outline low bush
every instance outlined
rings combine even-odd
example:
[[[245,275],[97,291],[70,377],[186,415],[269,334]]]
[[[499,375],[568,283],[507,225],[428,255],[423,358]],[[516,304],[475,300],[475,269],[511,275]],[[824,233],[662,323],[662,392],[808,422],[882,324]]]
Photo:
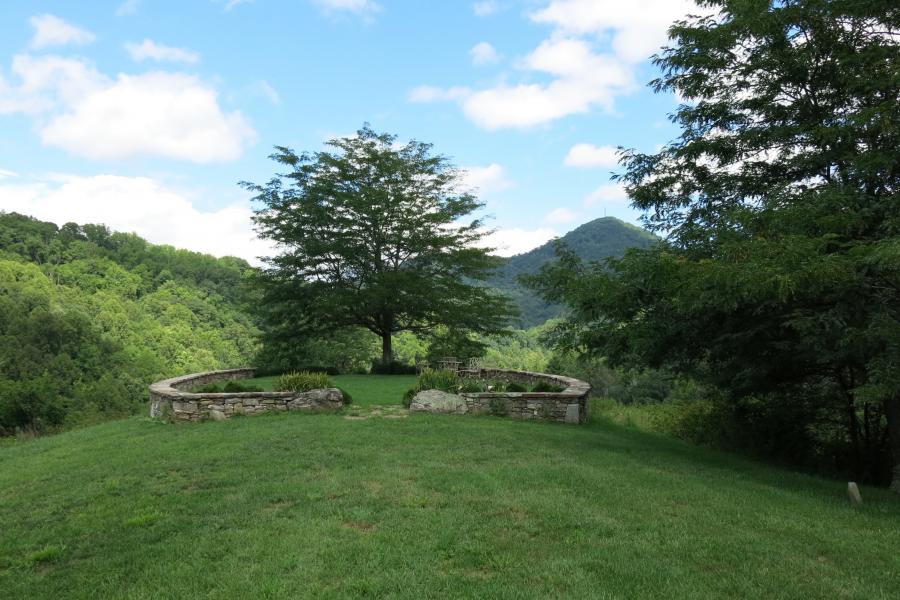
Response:
[[[485,381],[468,378],[462,380],[457,389],[458,392],[463,393],[478,393],[486,391],[487,385]]]
[[[415,366],[395,361],[387,363],[377,360],[372,362],[371,371],[372,374],[385,375],[413,375],[417,372]]]
[[[227,393],[261,392],[264,391],[261,387],[251,385],[247,385],[237,381],[227,381],[222,390]]]
[[[533,392],[546,393],[556,393],[561,392],[566,388],[545,381],[541,381],[534,385],[531,391]]]
[[[216,383],[209,383],[192,389],[191,388],[190,393],[221,393],[223,390],[220,384]]]
[[[345,406],[351,405],[353,401],[352,395],[348,392],[342,388],[337,388],[341,393],[343,397],[343,401]]]
[[[334,386],[327,373],[319,372],[302,371],[284,374],[277,379],[274,385],[274,391],[304,392],[316,389],[320,389],[329,388]]]
[[[402,401],[403,406],[408,409],[411,405],[412,400],[419,391],[417,388],[410,388],[404,393]]]
[[[512,392],[519,393],[528,391],[527,387],[519,383],[515,382],[510,382],[505,385],[505,392]]]

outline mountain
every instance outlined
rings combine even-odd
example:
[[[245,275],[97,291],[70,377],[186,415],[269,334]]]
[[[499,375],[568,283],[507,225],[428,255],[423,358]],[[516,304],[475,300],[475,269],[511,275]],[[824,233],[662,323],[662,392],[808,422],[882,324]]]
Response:
[[[537,273],[541,266],[555,258],[554,240],[528,252],[509,258],[488,283],[512,297],[522,314],[515,325],[522,328],[527,328],[542,324],[547,320],[561,314],[562,306],[549,304],[518,283],[517,279],[520,275]],[[582,225],[558,239],[564,243],[584,261],[598,261],[610,257],[620,257],[628,248],[647,248],[659,239],[645,230],[612,217],[597,218]]]

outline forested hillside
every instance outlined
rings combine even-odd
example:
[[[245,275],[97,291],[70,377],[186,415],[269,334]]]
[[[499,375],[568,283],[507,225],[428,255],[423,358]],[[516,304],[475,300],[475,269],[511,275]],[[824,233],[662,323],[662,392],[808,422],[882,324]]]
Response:
[[[243,260],[210,256],[149,243],[134,234],[116,233],[101,225],[56,225],[13,213],[0,213],[0,435],[26,431],[40,432],[136,412],[146,397],[146,385],[154,379],[181,373],[249,364],[256,349],[256,328],[240,306],[241,282],[252,268]]]
[[[548,303],[532,292],[523,288],[517,281],[518,276],[537,273],[541,267],[555,257],[554,242],[549,242],[529,252],[511,257],[491,280],[490,284],[511,296],[522,312],[517,323],[522,329],[539,325],[560,314],[562,309],[559,305]],[[610,257],[620,257],[630,248],[648,248],[657,238],[648,232],[612,217],[604,217],[584,224],[560,238],[563,243],[584,261],[597,261]]]

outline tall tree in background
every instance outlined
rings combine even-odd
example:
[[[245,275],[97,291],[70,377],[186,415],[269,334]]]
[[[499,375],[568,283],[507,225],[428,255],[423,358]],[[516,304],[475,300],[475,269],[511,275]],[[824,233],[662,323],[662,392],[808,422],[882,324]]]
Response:
[[[498,261],[478,245],[485,235],[482,222],[470,216],[483,205],[468,191],[461,189],[459,174],[444,156],[431,154],[431,145],[413,141],[398,147],[395,136],[377,133],[366,125],[355,136],[331,140],[328,144],[334,151],[298,154],[281,146],[271,158],[290,170],[276,176],[265,185],[243,183],[265,206],[254,216],[260,236],[276,241],[282,253],[268,259],[270,267],[264,270],[262,304],[270,338],[279,341],[354,326],[364,327],[382,338],[382,361],[392,361],[392,334],[400,331],[427,332],[441,324],[457,330],[499,334],[512,312],[507,299],[473,282],[487,278]]]
[[[765,394],[783,406],[807,404],[808,425],[840,419],[850,456],[847,462],[859,478],[889,482],[900,493],[900,181],[900,5],[894,0],[707,0],[698,3],[714,15],[678,22],[669,30],[673,45],[654,58],[663,75],[651,84],[657,91],[675,92],[685,99],[673,117],[682,135],[653,155],[624,152],[622,182],[652,229],[668,234],[666,242],[651,250],[634,252],[609,264],[610,270],[581,265],[569,254],[534,283],[551,299],[564,300],[574,308],[570,329],[581,346],[621,363],[671,367],[710,380],[730,392],[734,400]]]

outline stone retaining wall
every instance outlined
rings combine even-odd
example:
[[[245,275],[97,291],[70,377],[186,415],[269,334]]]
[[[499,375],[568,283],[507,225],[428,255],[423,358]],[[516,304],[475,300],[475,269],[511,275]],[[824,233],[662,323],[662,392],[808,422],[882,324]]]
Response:
[[[565,389],[559,392],[492,392],[451,394],[434,390],[422,391],[414,397],[410,406],[411,411],[439,412],[461,414],[490,414],[528,420],[544,420],[578,424],[586,422],[588,418],[590,384],[576,379],[543,373],[494,369],[481,369],[476,378],[491,380],[500,380],[528,385],[545,382]]]
[[[245,368],[192,374],[156,382],[150,386],[150,416],[154,418],[170,418],[176,421],[196,421],[204,419],[222,420],[237,414],[249,415],[275,411],[315,411],[340,409],[344,405],[342,392],[335,388],[324,389],[305,392],[192,393],[187,391],[210,383],[254,377],[255,369]]]

